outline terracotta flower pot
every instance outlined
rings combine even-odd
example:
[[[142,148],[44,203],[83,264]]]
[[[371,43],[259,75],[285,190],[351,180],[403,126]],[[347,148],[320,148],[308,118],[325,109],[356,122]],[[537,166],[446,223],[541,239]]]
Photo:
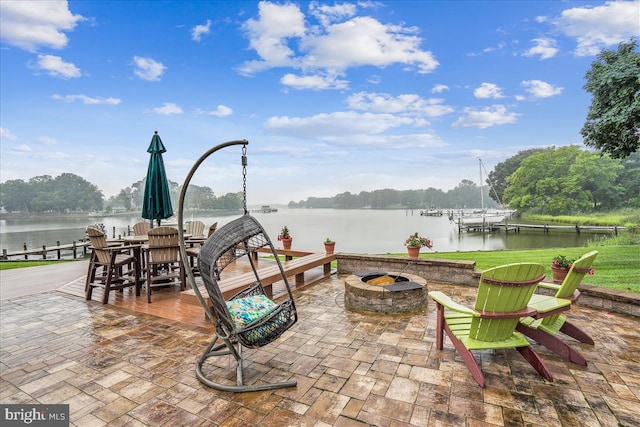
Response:
[[[569,271],[569,269],[568,268],[560,267],[556,267],[552,265],[551,268],[552,272],[553,280],[554,283],[559,284],[563,282],[565,278]]]
[[[419,256],[421,247],[419,246],[407,246],[408,256],[411,258],[418,258]]]
[[[333,254],[334,252],[335,246],[335,242],[324,242],[324,245],[326,254]]]
[[[292,242],[292,238],[284,238],[280,241],[282,241],[284,249],[286,250],[291,249]]]

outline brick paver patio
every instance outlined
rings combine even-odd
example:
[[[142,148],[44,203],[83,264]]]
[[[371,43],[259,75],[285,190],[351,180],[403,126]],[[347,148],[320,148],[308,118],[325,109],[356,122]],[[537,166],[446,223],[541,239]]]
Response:
[[[299,382],[296,388],[240,394],[218,392],[202,386],[195,377],[194,366],[210,338],[211,328],[162,318],[55,292],[4,301],[1,306],[0,403],[69,403],[73,426],[370,426],[640,426],[640,331],[638,319],[577,306],[568,315],[596,339],[595,347],[566,339],[590,361],[588,368],[570,363],[534,343],[534,347],[555,375],[553,384],[542,379],[515,350],[477,352],[488,385],[484,390],[477,385],[447,339],[444,351],[435,350],[435,310],[432,301],[425,313],[393,316],[361,314],[344,310],[342,277],[334,277],[297,293],[300,321],[276,342],[259,350],[246,350],[251,361],[245,372],[246,382],[294,378]],[[467,304],[475,295],[475,288],[430,284],[429,289],[440,289]],[[234,378],[232,363],[209,368]]]

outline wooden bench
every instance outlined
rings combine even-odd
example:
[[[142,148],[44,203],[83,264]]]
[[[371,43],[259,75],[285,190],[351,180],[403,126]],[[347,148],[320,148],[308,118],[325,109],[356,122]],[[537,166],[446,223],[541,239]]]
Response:
[[[314,268],[322,266],[323,270],[322,278],[328,277],[331,273],[331,262],[335,260],[335,254],[313,253],[294,251],[290,251],[297,254],[289,254],[281,253],[287,257],[291,257],[301,254],[305,254],[289,260],[282,262],[283,268],[287,277],[295,277],[295,286],[298,288],[311,283],[305,283],[305,272]],[[253,271],[249,272],[227,277],[223,277],[218,283],[225,299],[227,299],[244,289],[255,283],[256,280]],[[280,271],[277,265],[273,264],[262,268],[258,267],[258,273],[262,283],[269,297],[273,298],[273,285],[282,279]],[[181,292],[181,302],[199,305],[199,302],[192,288]],[[198,288],[209,305],[209,298],[203,284]],[[278,250],[279,254],[284,251]]]

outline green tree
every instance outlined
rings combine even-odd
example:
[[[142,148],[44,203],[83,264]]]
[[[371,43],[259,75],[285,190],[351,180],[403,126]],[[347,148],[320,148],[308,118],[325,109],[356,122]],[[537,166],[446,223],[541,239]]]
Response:
[[[203,186],[199,186],[191,184],[188,188],[185,197],[184,203],[185,209],[215,209],[216,198],[213,191],[210,187]]]
[[[624,168],[619,160],[585,151],[581,151],[569,171],[569,175],[573,181],[582,191],[581,197],[587,197],[591,202],[591,206],[593,210],[604,210],[616,207],[625,190],[617,183],[618,177]]]
[[[500,163],[498,163],[492,171],[488,175],[486,183],[492,185],[495,191],[490,191],[490,197],[498,203],[503,203],[504,192],[507,187],[507,180],[509,176],[515,172],[526,158],[535,153],[542,151],[543,149],[537,148],[522,151]]]
[[[586,83],[583,88],[592,94],[592,102],[584,125],[581,131],[585,144],[613,157],[621,159],[626,157],[640,149],[640,53],[636,51],[637,39],[632,41],[620,43],[617,51],[603,50],[598,56],[596,61],[592,63],[591,68],[585,75]]]
[[[0,205],[10,212],[22,212],[29,213],[31,210],[31,204],[34,196],[31,186],[26,182],[20,179],[16,180],[10,180],[0,185]]]
[[[620,185],[624,190],[623,194],[621,198],[623,206],[640,208],[640,151],[633,154],[622,160],[623,171],[620,173],[618,181]]]
[[[619,175],[623,169],[619,160],[581,150],[576,145],[549,149],[533,154],[523,161],[521,165],[508,179],[508,185],[504,194],[505,200],[511,208],[524,212],[529,211],[555,215],[592,211],[596,209],[612,208],[624,190],[617,184]]]
[[[54,207],[55,211],[62,213],[77,211],[84,212],[94,210],[102,210],[104,199],[102,192],[95,185],[90,183],[81,177],[70,173],[63,173],[54,179],[50,185],[53,189]]]

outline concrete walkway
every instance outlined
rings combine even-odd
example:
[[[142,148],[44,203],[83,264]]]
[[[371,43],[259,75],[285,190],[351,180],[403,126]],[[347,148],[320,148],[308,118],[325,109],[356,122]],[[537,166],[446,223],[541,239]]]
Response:
[[[61,262],[55,264],[14,269],[0,271],[0,300],[4,300],[47,292],[55,290],[77,280],[81,277],[86,277],[88,266],[88,260],[81,260],[77,261]]]

